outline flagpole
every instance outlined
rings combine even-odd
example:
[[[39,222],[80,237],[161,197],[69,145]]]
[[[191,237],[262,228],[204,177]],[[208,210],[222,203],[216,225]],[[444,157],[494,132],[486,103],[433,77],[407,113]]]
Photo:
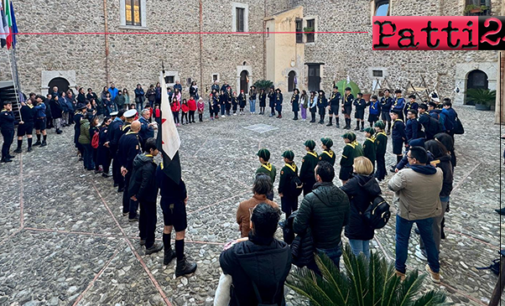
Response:
[[[9,54],[10,62],[11,73],[13,81],[13,85],[15,93],[16,98],[16,102],[18,106],[18,111],[20,119],[20,121],[22,121],[22,117],[20,109],[21,107],[19,100],[19,96],[16,81],[17,78],[14,74],[13,61],[15,58],[13,59],[13,53],[14,49],[13,47],[11,51],[7,50],[8,54]]]

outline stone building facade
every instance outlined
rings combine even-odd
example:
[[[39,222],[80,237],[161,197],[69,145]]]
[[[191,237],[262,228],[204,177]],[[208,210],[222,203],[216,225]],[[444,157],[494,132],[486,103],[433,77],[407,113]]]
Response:
[[[455,51],[372,51],[372,18],[378,5],[385,0],[211,0],[95,0],[79,1],[57,0],[14,1],[19,31],[25,33],[73,33],[69,35],[18,35],[17,54],[20,81],[23,91],[46,93],[49,86],[57,78],[71,86],[91,87],[98,92],[110,82],[133,91],[137,83],[147,86],[157,81],[163,62],[172,82],[179,80],[186,89],[190,81],[197,81],[202,95],[210,87],[213,81],[228,82],[234,90],[245,89],[259,79],[270,79],[285,92],[292,88],[294,79],[298,88],[330,90],[332,81],[349,78],[358,84],[363,92],[372,92],[377,81],[381,83],[386,77],[390,87],[405,88],[409,81],[421,87],[423,76],[428,88],[437,88],[440,95],[454,98],[457,104],[464,104],[467,80],[471,72],[477,70],[484,72],[488,88],[495,89],[498,76],[498,52],[492,51],[459,52]],[[462,16],[469,0],[388,0],[389,10],[392,16],[441,16],[445,15]],[[292,32],[311,27],[317,32],[362,31],[369,34],[316,34],[312,36],[289,34],[271,34],[267,32]],[[487,0],[492,15],[505,15],[505,0]],[[11,79],[7,58],[1,58],[0,63],[0,80]],[[138,5],[133,17],[127,9],[131,4]],[[454,94],[454,87],[459,87],[462,93]]]

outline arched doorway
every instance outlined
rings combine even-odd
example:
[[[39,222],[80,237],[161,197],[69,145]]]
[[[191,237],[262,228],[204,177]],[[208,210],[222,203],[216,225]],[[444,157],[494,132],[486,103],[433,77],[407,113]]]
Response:
[[[480,70],[473,70],[468,74],[467,81],[466,90],[471,89],[489,89],[488,84],[488,77],[486,73]],[[474,105],[474,103],[472,102],[466,102],[467,99],[465,99],[465,104],[468,105]]]
[[[58,78],[54,78],[49,82],[48,87],[49,87],[48,91],[51,92],[54,86],[58,87],[58,93],[65,92],[69,89],[69,83],[65,78],[57,77]]]
[[[288,92],[293,92],[296,87],[295,81],[296,75],[296,73],[294,71],[290,71],[288,75]]]
[[[240,73],[240,91],[242,91],[243,90],[246,95],[248,93],[248,89],[249,77],[248,71],[244,70]]]

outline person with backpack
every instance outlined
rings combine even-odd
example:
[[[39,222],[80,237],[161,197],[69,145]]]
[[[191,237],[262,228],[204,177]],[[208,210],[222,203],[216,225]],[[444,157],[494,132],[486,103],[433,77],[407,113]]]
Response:
[[[249,234],[248,239],[244,238],[234,242],[221,253],[219,261],[224,276],[231,277],[231,282],[232,290],[223,295],[223,290],[216,290],[216,297],[217,301],[225,300],[224,304],[232,306],[238,306],[285,305],[284,292],[284,283],[291,269],[292,256],[290,247],[287,243],[278,240],[274,237],[280,217],[280,211],[266,203],[261,203],[250,210],[252,230]]]
[[[281,170],[280,179],[278,190],[281,201],[281,210],[286,214],[286,219],[290,216],[292,212],[298,210],[298,197],[301,193],[302,189],[302,184],[298,176],[298,170],[296,165],[293,160],[294,160],[294,153],[290,150],[286,150],[282,155],[285,165]]]
[[[441,113],[444,117],[444,124],[445,130],[443,130],[453,138],[455,133],[454,132],[456,125],[456,121],[458,116],[456,112],[452,107],[452,104],[450,99],[446,98],[445,100],[444,98],[443,108]]]
[[[419,107],[419,117],[418,121],[422,126],[424,130],[425,138],[428,140],[434,139],[434,136],[441,131],[439,127],[440,126],[438,120],[429,115],[428,110],[428,106],[425,104],[421,104]]]
[[[369,225],[363,217],[364,213],[378,195],[382,193],[379,185],[373,174],[373,165],[369,159],[365,157],[358,157],[354,159],[353,169],[356,175],[340,188],[346,193],[350,201],[350,209],[349,222],[345,227],[345,236],[349,239],[349,243],[353,254],[357,256],[362,252],[368,260],[370,256],[369,242],[374,236],[374,228]]]
[[[347,195],[339,188],[332,183],[335,176],[334,168],[328,161],[320,161],[317,165],[315,171],[316,182],[311,193],[304,197],[293,223],[293,229],[296,234],[301,235],[305,234],[309,230],[312,232],[313,242],[316,254],[326,254],[334,263],[338,270],[340,258],[342,254],[341,234],[344,227],[348,222],[349,218],[350,204]],[[319,272],[317,265],[313,262],[306,266],[313,271]]]

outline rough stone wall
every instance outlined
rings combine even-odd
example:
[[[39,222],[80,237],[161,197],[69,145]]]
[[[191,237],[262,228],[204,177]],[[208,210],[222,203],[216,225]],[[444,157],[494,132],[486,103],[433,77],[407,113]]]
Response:
[[[391,87],[405,87],[410,79],[416,87],[421,85],[421,74],[431,88],[438,83],[439,94],[446,97],[454,97],[455,75],[454,65],[458,63],[475,62],[497,62],[497,51],[479,51],[469,52],[447,51],[372,51],[372,37],[371,6],[369,0],[342,0],[338,1],[296,0],[293,5],[303,5],[305,15],[319,15],[318,31],[367,31],[369,34],[319,34],[313,46],[306,45],[305,56],[305,62],[325,62],[322,78],[322,89],[330,91],[331,83],[334,78],[338,80],[346,78],[348,73],[352,80],[358,84],[363,92],[368,92],[372,90],[373,79],[370,75],[369,67],[382,67],[386,68]],[[437,16],[443,11],[445,15],[462,15],[464,6],[454,0],[392,0],[392,9],[393,15],[402,16],[430,15]],[[500,2],[496,0],[492,4]]]

